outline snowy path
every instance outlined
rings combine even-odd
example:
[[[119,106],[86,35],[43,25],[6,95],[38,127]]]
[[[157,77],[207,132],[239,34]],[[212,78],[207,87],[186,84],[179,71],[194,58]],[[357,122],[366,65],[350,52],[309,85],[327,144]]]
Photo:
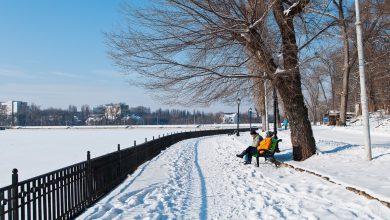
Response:
[[[152,160],[144,164],[122,184],[107,196],[85,212],[79,219],[319,219],[386,219],[390,214],[390,210],[376,201],[366,199],[353,193],[338,185],[330,183],[318,177],[285,168],[276,168],[270,164],[261,164],[259,169],[252,165],[246,166],[240,164],[241,160],[233,155],[246,147],[234,137],[220,136],[215,136],[182,141],[172,146]]]

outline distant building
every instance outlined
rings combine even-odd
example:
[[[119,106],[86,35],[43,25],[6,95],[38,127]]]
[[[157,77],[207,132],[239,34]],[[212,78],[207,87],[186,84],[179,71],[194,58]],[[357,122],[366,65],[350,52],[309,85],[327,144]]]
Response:
[[[5,115],[11,116],[13,114],[21,113],[26,111],[27,109],[27,102],[17,101],[9,101],[5,102],[0,102],[0,104],[5,111]]]
[[[24,125],[26,122],[27,106],[27,102],[17,101],[8,101],[6,102],[0,102],[0,114],[4,116],[6,116],[7,121],[9,121],[9,124],[13,126],[18,125]]]
[[[339,125],[340,121],[340,112],[336,110],[330,110],[323,114],[323,124],[326,125],[332,126],[337,125]],[[354,112],[347,112],[346,115],[346,120],[347,122],[352,120],[352,118],[356,117],[356,113]]]
[[[226,124],[230,124],[237,123],[238,116],[237,118],[237,113],[224,113],[221,115],[222,123]]]
[[[88,125],[102,125],[113,124],[117,124],[121,122],[122,119],[123,123],[127,122],[125,118],[121,119],[122,115],[129,109],[128,105],[122,104],[124,103],[121,103],[117,104],[111,104],[101,105],[94,108],[93,109],[93,114],[90,114],[88,118],[86,119],[85,123]]]
[[[121,114],[121,108],[120,104],[108,104],[110,105],[106,105],[105,111],[105,115],[108,120],[117,120],[115,119],[120,118]]]
[[[106,120],[105,116],[102,114],[98,115],[100,114],[92,114],[86,119],[85,124],[88,125],[104,125]]]

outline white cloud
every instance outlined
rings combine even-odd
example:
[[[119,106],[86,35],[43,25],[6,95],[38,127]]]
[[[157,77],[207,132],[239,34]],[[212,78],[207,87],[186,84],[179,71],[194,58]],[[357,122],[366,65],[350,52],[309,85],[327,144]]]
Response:
[[[0,66],[0,77],[4,77],[11,78],[9,77],[16,78],[20,78],[29,77],[30,75],[23,70],[18,68],[1,68]]]
[[[65,78],[77,79],[81,79],[82,77],[81,75],[70,73],[59,71],[53,71],[48,74],[52,75]]]

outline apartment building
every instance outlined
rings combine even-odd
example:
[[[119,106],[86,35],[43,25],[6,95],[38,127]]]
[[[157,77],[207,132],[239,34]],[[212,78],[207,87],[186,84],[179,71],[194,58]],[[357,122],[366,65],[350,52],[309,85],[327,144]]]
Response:
[[[2,117],[4,125],[10,125],[14,126],[19,125],[23,125],[25,122],[26,118],[27,106],[27,102],[17,101],[9,101],[5,102],[0,102],[0,114]]]

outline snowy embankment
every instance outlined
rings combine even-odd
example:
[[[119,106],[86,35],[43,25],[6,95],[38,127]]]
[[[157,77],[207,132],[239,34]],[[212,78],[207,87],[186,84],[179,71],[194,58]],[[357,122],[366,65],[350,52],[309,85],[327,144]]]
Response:
[[[318,127],[314,129],[314,136],[316,137],[317,149],[317,154],[302,162],[296,162],[287,157],[282,156],[282,160],[297,167],[319,174],[324,177],[328,177],[330,181],[332,181],[347,187],[352,187],[363,191],[376,198],[390,203],[390,177],[388,173],[390,169],[390,136],[380,132],[375,132],[371,134],[372,146],[372,161],[366,161],[366,153],[365,153],[363,132],[361,130],[355,130],[351,128],[336,128]],[[281,136],[285,136],[285,139],[289,141],[289,136],[282,133]]]
[[[295,162],[291,160],[292,154],[288,131],[279,131],[279,137],[284,139],[281,145],[282,152],[277,155],[277,159],[326,176],[338,184],[333,183],[311,174],[288,168],[277,168],[270,163],[262,163],[259,169],[253,165],[243,165],[241,159],[234,156],[250,143],[250,135],[244,132],[240,137],[223,135],[186,140],[178,143],[164,151],[154,159],[143,164],[118,187],[94,206],[87,210],[79,219],[389,219],[390,209],[376,200],[371,200],[347,190],[344,186],[354,186],[389,202],[390,180],[388,173],[390,166],[390,134],[372,132],[373,154],[373,161],[364,161],[361,131],[351,128],[313,127],[319,153],[304,162]]]

